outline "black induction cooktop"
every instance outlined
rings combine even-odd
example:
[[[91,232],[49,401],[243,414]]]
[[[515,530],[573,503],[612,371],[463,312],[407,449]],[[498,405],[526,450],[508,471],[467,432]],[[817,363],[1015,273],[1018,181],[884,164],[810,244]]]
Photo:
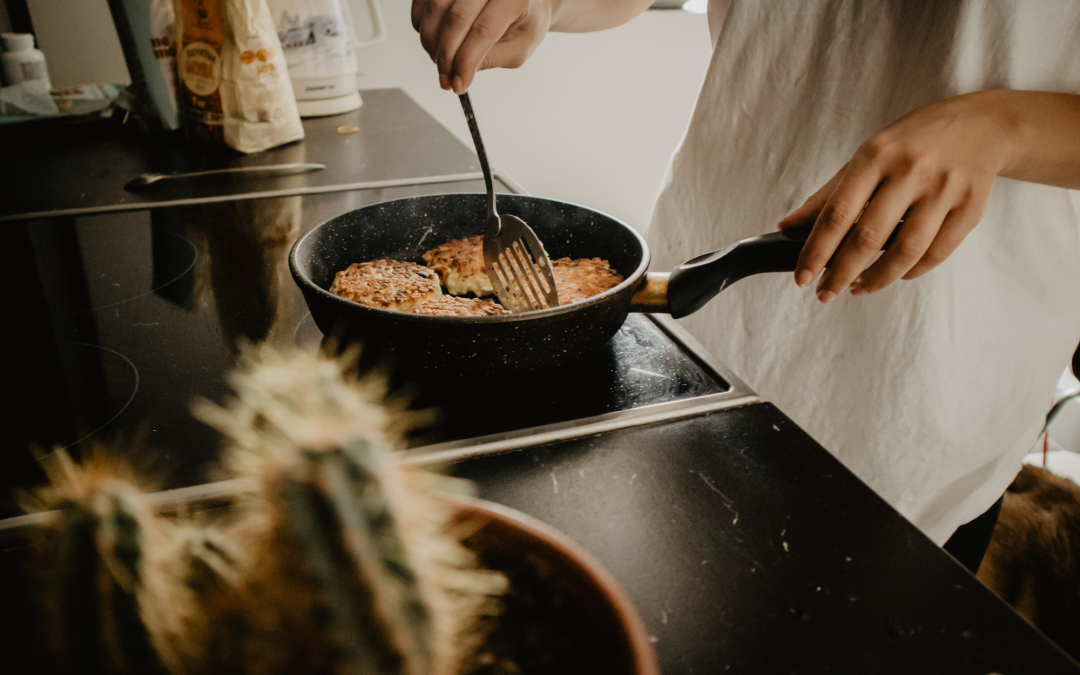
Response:
[[[2,376],[12,402],[2,412],[8,441],[0,455],[3,494],[0,517],[19,515],[10,496],[13,489],[33,485],[44,478],[33,456],[65,448],[77,455],[96,445],[124,458],[164,490],[212,481],[220,443],[218,433],[192,418],[189,405],[199,397],[221,402],[229,395],[228,375],[244,342],[315,351],[323,340],[289,274],[285,257],[295,239],[317,224],[359,206],[417,194],[481,191],[480,180],[442,184],[163,208],[122,213],[30,220],[7,224],[8,257],[2,273],[7,315]],[[724,378],[643,315],[633,315],[607,345],[572,365],[516,380],[477,380],[448,389],[410,382],[415,407],[437,409],[438,423],[413,435],[411,445],[467,443],[467,439],[511,433],[721,394],[732,388]]]

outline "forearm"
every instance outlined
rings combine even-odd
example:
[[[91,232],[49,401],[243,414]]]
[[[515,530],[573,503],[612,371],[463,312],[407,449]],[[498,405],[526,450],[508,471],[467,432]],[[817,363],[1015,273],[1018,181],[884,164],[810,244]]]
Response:
[[[652,4],[653,0],[552,0],[553,17],[551,31],[560,32],[587,32],[598,31],[616,27],[629,21],[642,13]]]
[[[1080,189],[1080,95],[1046,92],[1001,90],[982,92],[970,95],[979,97],[989,106],[998,106],[998,115],[1007,139],[1007,152],[999,175],[1019,180],[1075,189]]]

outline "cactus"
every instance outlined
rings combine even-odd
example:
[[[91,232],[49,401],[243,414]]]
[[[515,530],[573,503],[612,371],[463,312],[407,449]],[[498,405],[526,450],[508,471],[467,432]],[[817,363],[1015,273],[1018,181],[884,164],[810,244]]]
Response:
[[[472,660],[508,583],[502,575],[479,569],[474,555],[460,543],[472,528],[438,492],[467,489],[459,481],[404,468],[391,457],[404,431],[418,420],[399,402],[387,402],[385,384],[376,379],[357,380],[351,373],[355,353],[334,361],[299,354],[288,357],[248,348],[242,355],[244,366],[232,379],[239,396],[222,407],[203,401],[195,414],[222,431],[230,443],[225,460],[232,474],[253,478],[255,493],[238,501],[227,525],[205,526],[186,514],[166,518],[149,510],[135,479],[99,451],[80,467],[61,451],[45,463],[51,483],[24,499],[30,510],[57,510],[60,516],[40,533],[37,564],[47,620],[44,627],[60,672],[286,675],[290,673],[381,675],[457,675],[477,665]]]
[[[131,472],[107,460],[100,448],[80,467],[62,450],[43,461],[51,484],[22,498],[29,511],[56,510],[59,516],[38,535],[35,575],[44,600],[45,630],[57,670],[63,672],[133,673],[200,672],[199,649],[192,647],[188,636],[197,620],[198,593],[185,578],[199,557],[190,540],[209,535],[194,527],[178,527],[150,512],[143,504]]]
[[[239,395],[224,408],[202,402],[195,414],[222,431],[232,442],[228,462],[235,472],[254,478],[261,489],[249,506],[245,520],[255,525],[246,545],[260,566],[248,572],[246,594],[260,623],[245,651],[250,672],[286,672],[292,664],[303,663],[307,672],[450,675],[461,671],[482,639],[478,619],[497,610],[494,598],[506,588],[503,576],[476,569],[476,559],[453,530],[454,509],[432,494],[441,489],[461,490],[459,482],[400,467],[389,454],[416,417],[407,415],[401,403],[385,405],[385,383],[375,378],[357,380],[350,374],[356,353],[332,360],[299,354],[288,357],[250,350],[244,356],[245,366],[231,380]],[[279,639],[300,631],[304,640]]]

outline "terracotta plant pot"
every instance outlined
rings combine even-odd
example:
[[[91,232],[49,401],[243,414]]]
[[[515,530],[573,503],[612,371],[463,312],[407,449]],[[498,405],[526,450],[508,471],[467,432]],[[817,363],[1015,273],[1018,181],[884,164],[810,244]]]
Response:
[[[486,645],[495,658],[507,657],[524,673],[659,675],[655,654],[641,618],[615,580],[592,555],[558,531],[518,511],[484,500],[455,497],[452,501],[461,505],[463,518],[486,523],[464,543],[479,554],[485,566],[506,573],[512,588],[505,600],[506,607]],[[495,667],[491,672],[504,672]]]

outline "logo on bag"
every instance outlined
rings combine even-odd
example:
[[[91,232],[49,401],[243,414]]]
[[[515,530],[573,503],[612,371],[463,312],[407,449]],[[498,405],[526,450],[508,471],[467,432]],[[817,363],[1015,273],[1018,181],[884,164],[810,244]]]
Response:
[[[218,88],[222,80],[221,57],[214,46],[203,42],[194,42],[185,46],[181,52],[179,60],[178,69],[182,80],[189,91],[198,96],[207,96],[215,92]]]
[[[273,61],[277,51],[272,47],[265,47],[254,51],[250,50],[243,51],[240,56],[240,60],[245,64],[255,64],[255,72],[260,75],[276,71],[277,67]]]

